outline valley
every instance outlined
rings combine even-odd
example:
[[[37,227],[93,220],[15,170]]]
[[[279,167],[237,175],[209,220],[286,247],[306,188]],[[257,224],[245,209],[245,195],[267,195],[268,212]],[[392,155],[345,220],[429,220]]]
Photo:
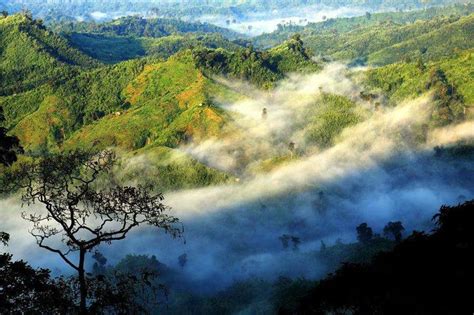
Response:
[[[206,9],[204,5],[164,5],[152,17],[124,16],[102,21],[41,20],[35,17],[45,13],[35,5],[31,12],[0,15],[0,128],[20,143],[16,162],[0,164],[0,183],[5,185],[0,202],[0,232],[11,234],[9,253],[34,265],[51,269],[54,276],[71,274],[58,257],[44,255],[44,250],[37,247],[19,213],[40,210],[38,203],[22,211],[18,188],[6,182],[25,165],[72,152],[115,152],[116,162],[105,177],[97,177],[97,190],[113,187],[148,187],[152,193],[164,193],[164,203],[183,225],[185,241],[173,240],[142,225],[123,241],[97,247],[107,263],[90,260],[87,267],[93,274],[103,267],[106,273],[146,266],[163,273],[162,282],[171,289],[168,303],[145,304],[149,313],[184,314],[236,314],[278,313],[279,309],[291,314],[326,275],[337,271],[343,262],[367,263],[381,251],[390,252],[400,242],[381,233],[389,222],[402,222],[406,239],[414,231],[433,231],[433,217],[442,205],[467,205],[474,194],[474,4],[470,3],[435,3],[424,8],[416,1],[380,1],[379,5],[363,6],[344,17],[307,13],[305,23],[292,23],[245,33],[217,19],[265,5],[282,11],[282,0],[238,5],[214,4],[207,20],[179,19],[177,15]],[[376,232],[367,242],[361,241],[359,226],[364,222]],[[90,4],[91,10],[106,10],[96,4]],[[295,10],[304,8],[295,0]],[[17,5],[11,1],[7,10]]]

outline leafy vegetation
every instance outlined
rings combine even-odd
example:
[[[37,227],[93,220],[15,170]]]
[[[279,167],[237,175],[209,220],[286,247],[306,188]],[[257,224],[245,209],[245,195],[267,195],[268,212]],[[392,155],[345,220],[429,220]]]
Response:
[[[307,127],[305,137],[306,142],[317,145],[322,148],[328,147],[334,144],[335,139],[344,129],[361,121],[364,116],[363,111],[358,108],[356,104],[344,97],[325,93],[308,114],[312,118]]]
[[[454,57],[444,59],[434,62],[424,63],[421,59],[417,61],[408,63],[399,63],[393,64],[383,67],[371,69],[367,72],[365,82],[369,88],[388,96],[390,103],[395,104],[404,99],[416,97],[429,90],[433,90],[438,94],[434,97],[440,100],[440,94],[449,94],[449,98],[444,98],[444,103],[452,106],[456,116],[463,115],[467,118],[472,117],[472,107],[474,104],[474,96],[472,93],[474,87],[473,74],[474,63],[472,50],[467,50]],[[440,76],[442,77],[441,84],[433,84],[433,80]]]

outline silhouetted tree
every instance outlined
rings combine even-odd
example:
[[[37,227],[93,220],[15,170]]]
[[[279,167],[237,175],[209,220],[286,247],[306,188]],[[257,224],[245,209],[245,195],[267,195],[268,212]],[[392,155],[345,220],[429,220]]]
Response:
[[[432,314],[470,314],[473,310],[472,290],[468,289],[474,281],[474,226],[474,200],[453,207],[443,206],[433,219],[437,226],[431,235],[421,232],[416,232],[396,245],[392,251],[378,253],[369,264],[345,264],[329,277],[318,282],[308,294],[300,300],[299,307],[283,314]]]
[[[362,223],[356,228],[357,234],[357,238],[359,242],[363,243],[367,243],[371,241],[373,237],[373,233],[372,228],[368,227],[367,223]]]
[[[291,141],[288,146],[289,151],[292,153],[294,153],[296,148],[296,144],[295,143]]]
[[[8,166],[17,160],[17,154],[22,152],[22,148],[20,146],[18,138],[11,136],[7,136],[7,129],[1,126],[1,124],[5,121],[3,113],[3,109],[4,108],[0,107],[0,163],[1,164]]]
[[[95,261],[95,263],[93,265],[93,273],[99,275],[103,274],[106,272],[106,268],[107,260],[103,254],[102,254],[98,251],[96,251],[92,256],[92,257]]]
[[[0,256],[0,314],[54,314],[67,313],[73,311],[72,302],[72,296],[68,286],[64,279],[52,280],[50,277],[50,271],[46,269],[34,269],[23,261],[12,261],[12,255],[7,253],[2,253]],[[0,232],[0,243],[7,247],[10,236],[6,233]]]
[[[323,240],[321,240],[320,243],[320,251],[322,252],[326,250],[327,248],[327,246]]]
[[[301,243],[301,239],[298,237],[292,235],[284,234],[283,235],[279,237],[279,239],[281,242],[284,249],[288,249],[290,245],[290,241],[291,242],[293,251],[294,250],[298,250]]]
[[[7,246],[10,238],[10,235],[9,234],[4,232],[0,232],[0,244],[5,245],[3,246]]]
[[[162,194],[153,194],[143,187],[127,187],[115,186],[105,189],[99,189],[97,181],[109,173],[115,161],[115,154],[108,150],[95,155],[79,151],[48,156],[35,162],[22,164],[16,170],[9,172],[5,182],[17,188],[23,189],[22,200],[27,205],[38,203],[45,205],[45,213],[22,214],[23,218],[33,224],[31,232],[40,247],[59,255],[65,262],[77,272],[80,292],[80,313],[87,313],[87,300],[88,290],[85,267],[86,255],[101,244],[106,244],[125,239],[130,231],[143,224],[154,226],[178,238],[183,230],[177,226],[178,219],[166,213],[169,209],[162,203],[163,198]],[[78,253],[77,262],[69,255],[74,252]],[[61,240],[64,246],[60,247],[53,240]]]
[[[398,222],[390,222],[384,227],[383,232],[386,237],[394,239],[396,242],[400,242],[402,239],[402,234],[405,229],[400,221],[396,221]]]

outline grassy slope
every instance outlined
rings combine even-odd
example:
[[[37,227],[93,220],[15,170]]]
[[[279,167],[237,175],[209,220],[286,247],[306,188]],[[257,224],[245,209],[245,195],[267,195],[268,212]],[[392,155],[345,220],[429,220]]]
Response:
[[[191,139],[198,139],[218,135],[224,123],[230,119],[223,111],[213,106],[208,94],[230,94],[222,86],[206,78],[195,65],[190,51],[175,56],[164,62],[131,61],[83,73],[74,79],[64,83],[58,89],[43,87],[24,93],[0,99],[0,104],[6,108],[10,118],[9,122],[13,127],[12,132],[18,136],[28,151],[39,151],[73,149],[99,149],[114,147],[131,159],[136,154],[144,155],[155,175],[148,180],[156,187],[164,190],[168,189],[203,186],[228,180],[229,176],[218,171],[208,168],[183,154],[171,149]],[[77,110],[84,117],[104,109],[103,117],[98,117],[94,120],[83,120],[82,124],[77,124]],[[121,175],[124,181],[130,181],[137,168],[133,167]],[[108,85],[115,88],[104,89]]]
[[[146,65],[141,73],[131,80],[122,93],[130,104],[130,108],[119,113],[113,113],[83,128],[77,132],[67,141],[66,145],[85,147],[95,143],[96,147],[118,146],[128,150],[137,149],[148,143],[156,143],[173,147],[186,140],[186,139],[217,135],[225,119],[225,114],[218,109],[212,106],[208,98],[206,89],[211,83],[195,66],[190,53],[186,52],[171,58],[165,62]],[[117,131],[110,134],[110,130]]]

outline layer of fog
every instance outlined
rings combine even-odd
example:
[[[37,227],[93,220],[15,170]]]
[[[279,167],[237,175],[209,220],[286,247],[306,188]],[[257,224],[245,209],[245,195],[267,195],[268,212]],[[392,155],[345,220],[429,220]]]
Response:
[[[383,108],[376,111],[372,105],[357,98],[361,89],[346,77],[346,68],[334,63],[318,74],[304,76],[296,75],[284,81],[271,93],[261,92],[243,84],[221,81],[247,95],[246,99],[233,103],[221,103],[222,107],[234,113],[236,133],[246,137],[232,136],[184,146],[180,149],[207,164],[244,175],[240,181],[233,184],[167,193],[165,201],[184,223],[186,243],[172,239],[148,228],[139,229],[125,241],[100,248],[112,264],[128,253],[156,255],[160,261],[179,271],[178,256],[186,253],[189,261],[181,271],[194,289],[202,291],[220,289],[236,280],[255,276],[270,279],[283,275],[291,276],[320,277],[333,267],[314,256],[322,240],[331,245],[338,239],[348,242],[355,240],[355,226],[365,221],[378,233],[388,221],[401,220],[408,231],[416,229],[428,230],[432,228],[431,217],[442,204],[454,204],[474,197],[474,171],[472,161],[436,155],[433,148],[473,139],[473,121],[434,130],[423,135],[424,125],[429,121],[432,102],[429,95],[401,104],[394,108]],[[260,161],[274,154],[288,153],[288,142],[301,134],[302,127],[294,122],[302,118],[297,114],[304,111],[318,100],[322,91],[341,94],[357,101],[361,111],[368,115],[362,122],[345,130],[329,148],[320,148],[296,143],[302,151],[301,157],[293,159],[269,172],[249,172],[253,165],[233,159],[232,148],[242,148],[244,154]],[[59,259],[37,248],[19,216],[20,210],[15,199],[0,202],[0,228],[12,234],[10,250],[18,258],[25,258],[35,265],[65,270]],[[302,241],[298,249],[284,248],[279,238],[283,233],[297,237]],[[268,117],[264,120],[261,115],[263,106],[268,109]]]
[[[311,6],[302,6],[294,8],[286,8],[276,9],[270,12],[260,12],[250,13],[243,15],[235,16],[207,15],[196,18],[198,21],[206,22],[230,29],[240,33],[252,36],[257,36],[266,33],[270,33],[277,30],[279,24],[284,25],[298,25],[303,26],[309,23],[321,22],[327,19],[343,17],[350,17],[363,15],[367,10],[362,8],[350,7],[342,7],[336,8],[320,5],[313,5]]]
[[[304,26],[310,23],[322,22],[327,19],[346,17],[351,17],[363,15],[367,11],[372,11],[359,7],[345,7],[335,8],[319,5],[308,6],[293,8],[276,9],[270,12],[254,12],[228,16],[224,15],[181,16],[180,18],[187,21],[196,22],[208,23],[223,27],[248,36],[257,36],[266,33],[270,33],[277,30],[279,25],[293,25]],[[101,11],[92,11],[76,17],[76,21],[81,21],[90,20],[98,22],[103,22],[108,21],[126,16],[141,16],[145,18],[165,17],[167,16],[157,16],[146,11],[142,12],[124,11],[107,12]]]

